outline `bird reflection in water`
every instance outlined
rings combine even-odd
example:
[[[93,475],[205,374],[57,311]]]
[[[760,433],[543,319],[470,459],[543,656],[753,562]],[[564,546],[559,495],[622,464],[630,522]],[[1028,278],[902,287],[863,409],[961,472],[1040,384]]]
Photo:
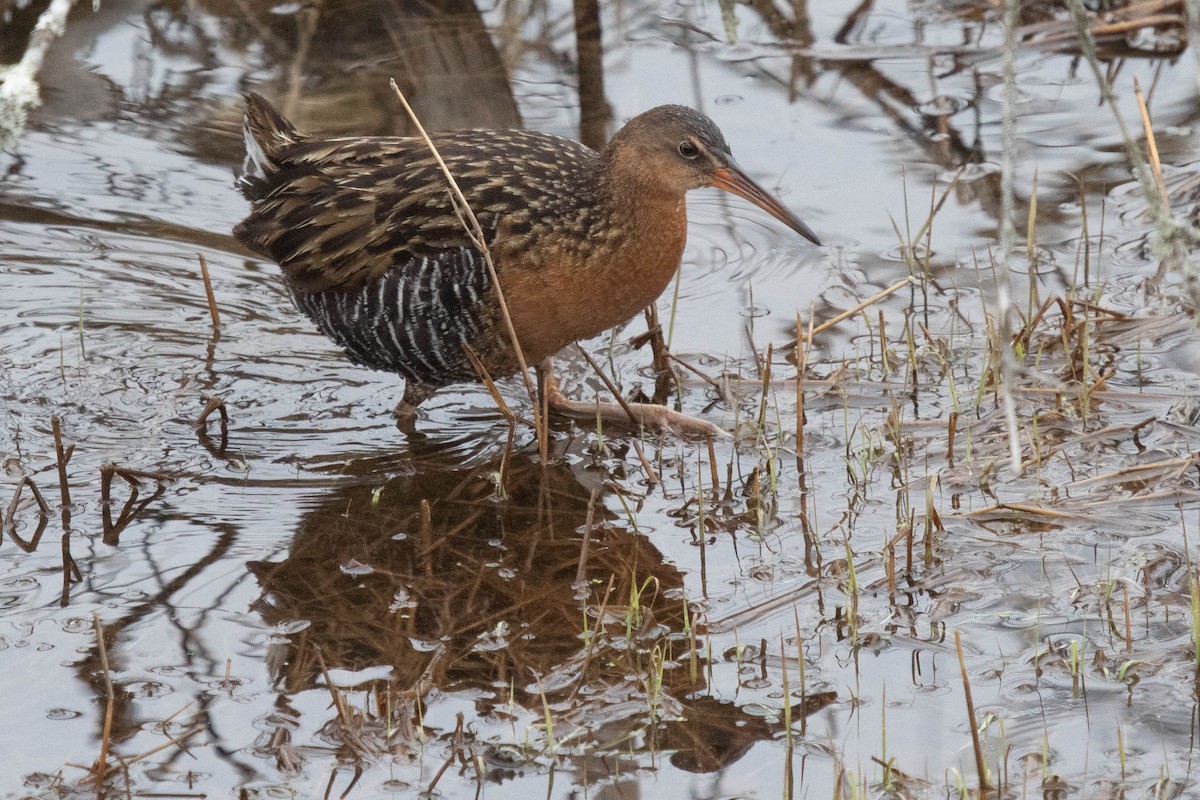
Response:
[[[585,735],[591,752],[628,752],[632,734],[648,750],[674,749],[679,768],[711,772],[741,756],[753,742],[772,737],[775,726],[722,701],[704,696],[705,652],[700,638],[693,676],[687,653],[696,640],[685,629],[682,572],[667,562],[647,537],[624,527],[582,481],[599,482],[601,476],[559,463],[545,467],[520,451],[504,466],[504,496],[498,491],[499,458],[471,468],[424,462],[414,474],[393,478],[378,488],[363,482],[337,490],[303,518],[286,559],[249,564],[263,590],[256,610],[279,631],[302,620],[307,626],[272,645],[268,658],[283,712],[290,707],[288,696],[322,683],[322,670],[391,667],[389,675],[357,685],[374,699],[348,718],[345,703],[336,705],[324,727],[350,748],[367,747],[374,751],[416,747],[423,704],[444,693],[467,692],[480,719],[494,718],[513,702],[541,718],[544,702],[564,717],[557,730],[587,723],[597,695],[628,701],[628,714],[612,713]],[[680,722],[649,723],[644,678],[654,670],[654,649],[675,654],[662,675],[661,701]],[[283,760],[290,748],[290,725],[282,724],[268,735],[268,748]],[[630,607],[631,593],[641,592],[637,608]]]

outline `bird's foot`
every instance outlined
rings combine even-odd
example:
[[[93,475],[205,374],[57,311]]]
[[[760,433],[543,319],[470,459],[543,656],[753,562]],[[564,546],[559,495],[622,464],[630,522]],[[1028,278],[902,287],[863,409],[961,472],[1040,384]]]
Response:
[[[395,408],[392,413],[397,428],[403,433],[407,435],[413,435],[416,431],[417,408],[401,401]]]
[[[667,432],[682,436],[705,438],[730,438],[728,433],[710,422],[680,413],[661,405],[646,403],[628,403],[621,405],[596,401],[574,401],[568,399],[554,387],[547,393],[547,404],[551,413],[582,421],[595,420],[620,425],[632,425],[650,430]]]
[[[416,431],[417,410],[420,404],[429,398],[436,390],[436,388],[410,382],[406,384],[403,397],[393,410],[392,414],[396,421],[396,425],[399,430],[407,435],[413,435]]]

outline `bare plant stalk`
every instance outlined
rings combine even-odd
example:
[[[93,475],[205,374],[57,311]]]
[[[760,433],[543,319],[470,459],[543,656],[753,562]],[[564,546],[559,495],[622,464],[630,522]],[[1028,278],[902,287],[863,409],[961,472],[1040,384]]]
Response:
[[[13,496],[4,517],[2,528],[15,530],[15,514],[22,495],[23,488],[28,485],[33,496],[39,507],[39,511],[42,519],[48,519],[50,512],[49,506],[30,475],[24,475],[17,482]]]
[[[98,787],[102,787],[106,776],[108,755],[115,702],[115,698],[107,656],[103,628],[97,614],[93,611],[92,616],[93,626],[96,634],[98,653],[106,691],[106,705],[100,755],[96,767],[96,783]]]
[[[981,800],[986,796],[985,790],[990,788],[987,773],[987,769],[982,750],[973,702],[970,684],[963,655],[960,632],[955,630],[955,644],[963,683],[965,699],[979,782]]]
[[[797,311],[795,321],[796,338],[795,343],[796,378],[795,383],[795,424],[796,450],[798,457],[802,457],[803,453],[804,419],[804,381],[806,366],[806,350],[802,339],[803,331],[801,316]]]
[[[586,570],[590,545],[590,541],[593,528],[595,508],[599,492],[598,488],[593,488],[588,502],[584,534],[581,546],[575,581],[576,586],[586,586]]]
[[[420,505],[421,530],[421,540],[423,555],[425,576],[432,576],[433,570],[431,555],[433,547],[432,536],[431,507],[427,499],[422,498]]]
[[[502,415],[510,422],[520,421],[530,425],[536,429],[536,424],[517,416],[510,408],[495,385],[494,381],[474,350],[469,344],[464,344],[464,351],[477,375],[493,399]]]
[[[452,191],[456,203],[470,224],[464,224],[467,234],[482,254],[492,283],[496,288],[496,294],[502,317],[521,371],[522,378],[534,408],[534,420],[537,430],[541,454],[544,460],[548,452],[547,432],[535,387],[529,375],[528,366],[511,318],[508,307],[481,225],[440,153],[393,78],[390,84],[423,140],[429,148]]]
[[[627,401],[623,398],[618,389],[586,350],[576,342],[575,345],[577,350],[593,369],[600,378],[614,398],[628,417],[630,422],[635,428],[640,425],[641,421],[635,414]]]
[[[202,277],[205,289],[210,316],[214,332],[219,332],[221,326],[219,312],[206,260],[203,254],[199,254],[199,259]]]
[[[56,463],[59,479],[61,500],[63,507],[64,524],[69,519],[71,502],[66,468],[74,449],[74,444],[69,448],[64,449],[61,431],[61,424],[58,416],[52,416],[51,421],[56,453]]]
[[[1163,174],[1155,136],[1147,105],[1136,75],[1133,79],[1135,95],[1138,102],[1143,126],[1152,173],[1163,207],[1169,209],[1169,198]]]
[[[1079,42],[1081,54],[1085,57],[1096,81],[1102,99],[1110,108],[1120,131],[1129,161],[1142,187],[1146,198],[1156,219],[1161,210],[1157,192],[1143,156],[1118,110],[1115,94],[1098,60],[1094,36],[1089,27],[1086,9],[1081,0],[1070,0],[1069,5]]]

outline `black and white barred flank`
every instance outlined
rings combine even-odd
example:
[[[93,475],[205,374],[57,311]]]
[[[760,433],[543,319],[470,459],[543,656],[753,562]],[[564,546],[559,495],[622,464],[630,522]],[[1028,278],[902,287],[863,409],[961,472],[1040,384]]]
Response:
[[[331,289],[309,293],[292,290],[293,302],[329,337],[342,347],[353,362],[375,369],[399,373],[408,380],[432,386],[477,380],[477,374],[465,352],[468,345],[479,351],[486,327],[486,312],[491,280],[480,253],[466,247],[408,259],[368,285],[352,289]]]

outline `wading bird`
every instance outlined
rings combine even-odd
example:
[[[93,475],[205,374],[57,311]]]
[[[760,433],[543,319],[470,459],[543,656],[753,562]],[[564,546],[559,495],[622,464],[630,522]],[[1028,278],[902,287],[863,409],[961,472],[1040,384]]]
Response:
[[[234,230],[239,241],[279,264],[296,305],[357,364],[402,375],[407,383],[395,416],[410,431],[418,406],[442,386],[480,380],[480,366],[493,378],[514,374],[520,367],[498,295],[503,294],[515,338],[528,364],[534,364],[551,411],[621,421],[631,413],[643,424],[711,434],[716,428],[656,405],[579,403],[565,399],[553,383],[549,359],[565,346],[623,323],[659,297],[680,265],[687,233],[686,192],[711,185],[748,199],[816,245],[816,234],[738,167],[721,132],[708,117],[680,105],[659,106],[632,118],[600,152],[566,138],[518,130],[463,130],[434,134],[431,138],[479,222],[499,286],[451,197],[451,189],[425,140],[414,137],[317,138],[301,133],[260,95],[246,95],[247,168],[239,183],[253,210]]]

